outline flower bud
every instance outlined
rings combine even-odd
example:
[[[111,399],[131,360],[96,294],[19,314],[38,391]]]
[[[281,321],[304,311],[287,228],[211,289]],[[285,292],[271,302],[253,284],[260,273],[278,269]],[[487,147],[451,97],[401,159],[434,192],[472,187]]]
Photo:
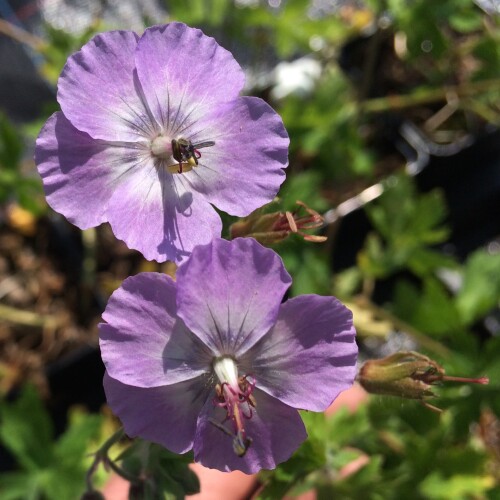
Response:
[[[249,216],[233,224],[230,229],[231,238],[242,237],[252,237],[261,243],[265,245],[275,244],[284,240],[292,233],[302,236],[304,240],[314,242],[324,242],[327,238],[323,236],[312,235],[304,232],[304,230],[309,230],[321,227],[323,224],[323,219],[321,215],[300,201],[295,201],[298,206],[293,212],[288,211],[282,212],[263,213],[261,209],[254,212]]]
[[[444,368],[426,356],[412,351],[407,352],[399,352],[382,359],[366,361],[361,368],[358,376],[358,380],[364,389],[369,393],[395,396],[410,399],[424,400],[425,398],[435,396],[430,387],[440,382],[453,381],[453,382],[486,384],[490,381],[485,377],[475,379],[446,376]]]

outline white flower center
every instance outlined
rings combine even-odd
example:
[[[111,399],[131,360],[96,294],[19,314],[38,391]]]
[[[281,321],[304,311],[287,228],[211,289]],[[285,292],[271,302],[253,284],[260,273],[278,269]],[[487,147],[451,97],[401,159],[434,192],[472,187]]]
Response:
[[[153,140],[151,144],[151,151],[152,155],[158,158],[171,161],[172,163],[175,162],[172,155],[173,151],[172,150],[172,140],[168,137],[161,135]]]
[[[226,357],[217,358],[214,363],[213,367],[216,374],[221,384],[227,384],[234,389],[238,389],[238,369],[235,361],[233,358],[225,356]]]

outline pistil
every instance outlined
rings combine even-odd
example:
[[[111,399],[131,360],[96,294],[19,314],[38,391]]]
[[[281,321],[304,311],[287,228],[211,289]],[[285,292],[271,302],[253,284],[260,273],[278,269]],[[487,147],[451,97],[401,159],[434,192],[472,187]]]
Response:
[[[238,456],[243,457],[251,444],[252,440],[246,433],[244,423],[245,419],[252,418],[255,400],[252,394],[255,385],[255,381],[249,381],[248,376],[239,377],[236,363],[234,359],[227,356],[215,359],[214,366],[214,370],[221,383],[216,385],[216,397],[214,403],[218,406],[225,409],[226,416],[219,428],[233,437],[233,450]],[[223,425],[226,421],[231,421],[233,425],[233,432],[228,431]]]

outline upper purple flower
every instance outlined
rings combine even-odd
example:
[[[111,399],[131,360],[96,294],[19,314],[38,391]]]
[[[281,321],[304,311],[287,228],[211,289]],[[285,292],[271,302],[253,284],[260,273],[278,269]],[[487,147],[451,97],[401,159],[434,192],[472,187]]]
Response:
[[[250,238],[239,238],[229,242],[218,238],[208,245],[197,247],[185,264],[178,269],[176,282],[164,274],[144,273],[128,278],[110,298],[100,326],[100,347],[106,370],[104,384],[109,405],[122,420],[126,433],[159,443],[174,452],[181,453],[194,449],[195,460],[208,467],[226,471],[235,470],[253,473],[263,468],[271,469],[288,458],[307,436],[297,409],[320,411],[326,409],[341,391],[349,387],[354,379],[357,350],[351,312],[335,298],[313,295],[300,296],[280,303],[291,280],[279,257]]]
[[[197,244],[205,244],[221,234],[221,220],[211,204],[233,215],[244,216],[273,199],[284,179],[289,139],[280,117],[262,99],[238,96],[244,84],[244,74],[230,53],[200,31],[179,23],[148,28],[141,37],[130,31],[114,31],[97,35],[68,60],[58,82],[58,100],[62,110],[51,116],[40,133],[36,145],[35,159],[44,184],[48,203],[83,230],[109,221],[116,236],[143,253],[147,259],[182,261]]]

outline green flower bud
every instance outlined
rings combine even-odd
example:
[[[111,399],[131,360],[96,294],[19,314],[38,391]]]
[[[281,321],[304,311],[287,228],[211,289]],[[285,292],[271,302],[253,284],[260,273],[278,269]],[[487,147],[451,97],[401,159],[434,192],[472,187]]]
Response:
[[[359,372],[358,381],[367,392],[375,394],[394,396],[409,399],[423,400],[434,396],[431,386],[441,382],[453,381],[453,382],[487,384],[489,380],[485,377],[475,379],[446,376],[444,368],[428,357],[413,351],[399,352],[378,360],[370,360],[364,363]],[[430,405],[425,404],[431,409],[440,410]]]

